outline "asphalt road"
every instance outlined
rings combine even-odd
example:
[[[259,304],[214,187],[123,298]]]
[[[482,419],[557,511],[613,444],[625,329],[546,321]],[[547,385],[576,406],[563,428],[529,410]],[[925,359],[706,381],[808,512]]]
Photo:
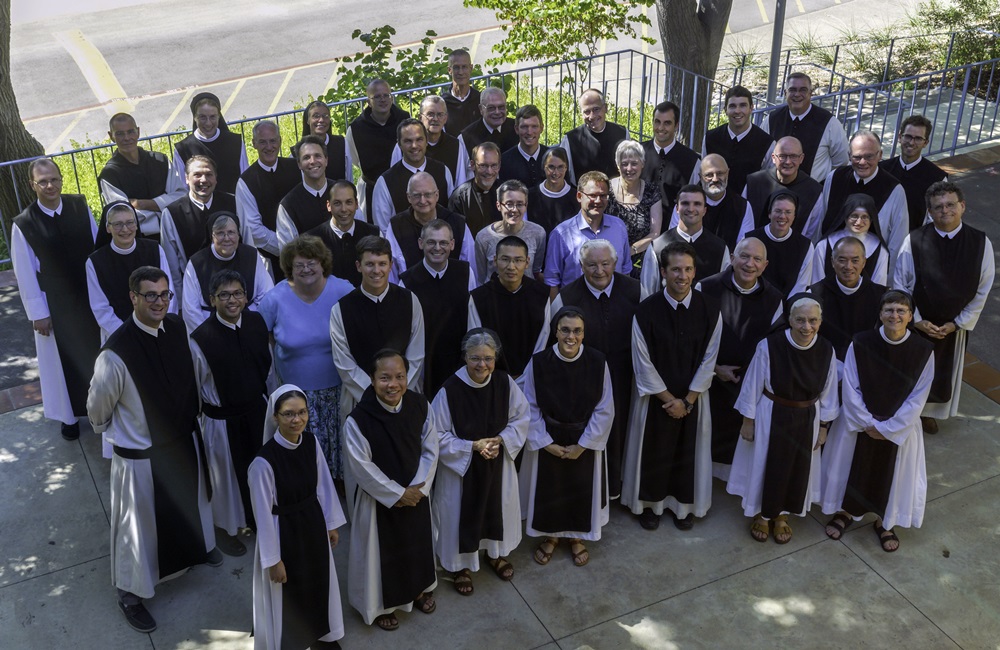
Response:
[[[336,58],[356,52],[361,44],[349,37],[354,28],[368,29],[388,23],[397,27],[396,44],[414,43],[429,29],[436,30],[440,46],[469,48],[478,62],[488,58],[490,48],[503,37],[492,11],[465,9],[460,0],[417,0],[410,2],[379,0],[284,0],[280,2],[222,0],[209,3],[199,0],[156,2],[145,0],[37,0],[15,0],[12,10],[12,78],[22,116],[29,128],[50,152],[73,148],[74,143],[99,142],[105,139],[107,117],[120,109],[135,113],[146,135],[190,126],[187,104],[192,94],[206,88],[220,95],[228,118],[251,117],[300,106],[326,89],[336,79]],[[765,27],[773,20],[774,0],[736,0],[728,29],[733,37]],[[874,0],[789,0],[786,14],[790,20],[875,6]],[[634,40],[602,44],[607,51],[629,48],[656,53],[658,48]],[[655,9],[648,12],[654,26],[647,33],[658,40]]]

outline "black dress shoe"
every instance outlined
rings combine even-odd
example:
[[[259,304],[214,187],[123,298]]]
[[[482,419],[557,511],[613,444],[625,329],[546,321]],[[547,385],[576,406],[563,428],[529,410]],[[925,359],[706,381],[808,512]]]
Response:
[[[939,426],[937,420],[930,417],[926,417],[920,416],[923,432],[927,434],[932,435],[939,433]]]
[[[150,633],[156,630],[157,626],[155,621],[151,615],[141,602],[135,605],[125,605],[122,601],[118,601],[118,605],[124,616],[129,626],[135,630],[142,633]]]
[[[673,515],[674,524],[677,529],[686,531],[687,530],[691,530],[693,527],[693,522],[694,518],[693,513],[689,513],[686,517],[682,518],[678,518],[676,514]]]
[[[647,530],[656,530],[660,524],[660,516],[654,513],[652,509],[646,508],[639,516],[639,522],[642,527]]]
[[[246,554],[247,548],[237,537],[228,535],[225,530],[216,527],[216,535],[217,549],[223,553],[230,556],[238,557]]]
[[[78,421],[71,424],[61,423],[61,435],[64,440],[71,441],[78,440],[80,435],[80,429]]]
[[[210,551],[209,550],[204,564],[211,567],[217,567],[223,565],[223,555],[217,546]]]

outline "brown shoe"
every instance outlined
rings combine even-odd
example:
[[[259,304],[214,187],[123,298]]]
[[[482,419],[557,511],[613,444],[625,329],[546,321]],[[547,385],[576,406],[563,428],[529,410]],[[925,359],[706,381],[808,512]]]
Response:
[[[922,428],[924,433],[931,435],[937,434],[939,431],[939,426],[937,420],[933,418],[929,417],[925,417],[921,416],[920,421],[921,419]]]

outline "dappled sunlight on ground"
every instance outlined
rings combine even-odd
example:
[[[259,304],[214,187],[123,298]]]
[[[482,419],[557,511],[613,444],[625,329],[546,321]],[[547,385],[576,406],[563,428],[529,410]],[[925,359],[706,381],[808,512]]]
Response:
[[[52,494],[56,491],[64,487],[66,482],[69,478],[76,466],[73,462],[61,467],[58,466],[50,470],[45,480],[45,486],[43,491],[47,494]]]
[[[200,638],[186,640],[173,646],[174,650],[195,650],[210,647],[214,650],[247,650],[253,644],[246,631],[202,629]]]
[[[816,607],[810,599],[799,596],[790,596],[782,599],[765,598],[759,599],[753,604],[753,608],[759,620],[763,622],[772,621],[784,627],[789,627],[800,624],[799,616],[813,616],[816,612]]]
[[[12,452],[6,448],[0,448],[0,463],[9,463],[16,462],[19,458]]]
[[[43,410],[40,408],[32,408],[24,409],[17,413],[17,417],[23,421],[35,423],[40,422],[44,419]]]
[[[676,650],[680,647],[670,641],[674,634],[670,625],[661,622],[655,621],[648,617],[644,617],[639,623],[631,626],[618,621],[618,626],[630,635],[630,641],[633,646],[641,648],[655,648],[659,650]]]

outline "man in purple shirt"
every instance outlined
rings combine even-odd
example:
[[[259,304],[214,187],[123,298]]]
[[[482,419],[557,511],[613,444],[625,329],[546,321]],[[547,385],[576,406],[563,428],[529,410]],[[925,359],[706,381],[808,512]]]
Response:
[[[618,261],[615,271],[628,275],[632,268],[626,224],[617,217],[605,214],[609,195],[609,179],[604,173],[593,171],[581,175],[576,196],[581,208],[580,213],[557,226],[550,234],[546,252],[544,283],[549,286],[552,299],[558,294],[560,288],[569,284],[583,275],[578,252],[585,241],[596,239],[607,239],[618,252]]]

